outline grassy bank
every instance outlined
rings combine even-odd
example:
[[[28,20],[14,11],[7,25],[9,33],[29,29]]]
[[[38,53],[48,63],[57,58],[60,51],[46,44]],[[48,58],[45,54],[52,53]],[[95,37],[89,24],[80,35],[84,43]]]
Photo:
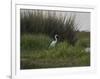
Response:
[[[73,46],[69,44],[65,41],[61,42],[58,42],[55,48],[49,48],[50,42],[51,44],[52,39],[45,35],[37,34],[39,35],[37,35],[26,34],[21,36],[21,69],[29,69],[42,68],[46,68],[61,67],[74,67],[85,66],[89,66],[90,64],[90,53],[85,52],[84,50],[85,46],[84,45],[87,40],[86,39],[89,39],[86,37],[84,37],[84,40],[80,39],[75,46]],[[84,44],[80,44],[83,42],[81,41],[85,41]],[[80,36],[82,35],[77,35]],[[87,46],[87,43],[86,44]]]
[[[85,48],[90,47],[90,32],[80,32],[78,26],[79,22],[77,25],[75,17],[75,15],[73,15],[67,16],[66,14],[63,15],[62,11],[43,10],[35,10],[21,9],[20,12],[20,31],[21,35],[20,44],[20,57],[21,61],[20,63],[21,69],[30,69],[43,68],[47,68],[64,67],[74,67],[85,66],[89,66],[90,64],[90,53],[85,51]],[[55,40],[55,35],[58,35],[57,42],[56,46],[54,48],[50,48],[49,46],[52,41]],[[65,13],[67,13],[66,11]],[[62,15],[64,16],[60,16]]]

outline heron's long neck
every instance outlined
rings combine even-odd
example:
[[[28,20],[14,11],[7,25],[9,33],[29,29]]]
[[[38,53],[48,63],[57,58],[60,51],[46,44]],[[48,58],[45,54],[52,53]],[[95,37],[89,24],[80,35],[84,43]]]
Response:
[[[56,35],[55,37],[55,41],[57,41]]]

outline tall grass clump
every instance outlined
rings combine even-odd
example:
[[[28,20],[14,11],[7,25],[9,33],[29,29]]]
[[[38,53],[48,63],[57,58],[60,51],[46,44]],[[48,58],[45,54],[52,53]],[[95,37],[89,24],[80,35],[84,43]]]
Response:
[[[75,24],[75,16],[72,17],[71,15],[65,22],[64,27],[64,31],[61,35],[61,38],[66,40],[67,38],[67,42],[71,44],[72,45],[74,45],[76,43],[77,39],[77,35],[76,34],[77,30],[77,26]]]
[[[20,21],[21,27],[21,34],[29,33],[30,34],[41,34],[39,33],[47,35],[52,38],[54,38],[54,35],[57,34],[59,35],[59,41],[63,41],[65,40],[72,45],[74,45],[77,40],[76,33],[77,29],[76,28],[77,26],[75,24],[75,16],[66,17],[68,16],[62,17],[58,16],[56,11],[50,11],[34,10],[24,10],[24,8],[22,13],[22,8],[21,11],[21,21],[20,19],[21,23]]]

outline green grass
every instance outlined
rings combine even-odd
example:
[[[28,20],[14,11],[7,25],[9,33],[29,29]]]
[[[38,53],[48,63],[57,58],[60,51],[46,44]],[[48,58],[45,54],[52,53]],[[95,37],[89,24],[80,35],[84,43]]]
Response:
[[[57,11],[52,11],[46,10],[48,11],[36,10],[20,9],[24,12],[20,12],[20,23],[21,29],[20,27],[21,35],[21,42],[20,44],[21,48],[20,52],[21,52],[20,56],[21,60],[20,65],[21,63],[21,69],[30,69],[43,68],[47,68],[64,67],[74,67],[85,66],[89,66],[90,64],[90,53],[85,52],[84,49],[88,47],[90,47],[90,33],[88,32],[78,32],[79,29],[78,28],[76,23],[75,22],[75,16],[68,16],[64,15],[64,17],[58,18],[57,14]],[[58,42],[55,48],[49,48],[49,46],[51,42],[54,38],[54,37],[56,33],[59,37],[58,38]],[[45,12],[45,15],[42,14]],[[64,19],[68,18],[67,19],[67,20]]]
[[[35,35],[30,34],[24,34],[23,36],[22,34],[21,41],[21,49],[25,50],[24,49],[29,50],[33,49],[31,50],[36,50],[46,48],[44,49],[48,48],[50,42],[50,38],[45,35],[40,34],[42,35],[39,34]]]
[[[88,47],[90,47],[90,32],[79,32],[78,31],[77,36],[79,40],[77,42],[78,45],[85,48]]]
[[[84,34],[84,38],[83,40],[80,37],[79,41],[75,44],[77,45],[73,46],[66,42],[67,41],[59,42],[57,43],[56,47],[52,48],[49,48],[50,42],[52,41],[51,38],[46,35],[36,34],[38,35],[34,34],[35,35],[29,34],[25,34],[21,36],[21,69],[30,69],[45,68],[49,68],[64,67],[74,67],[85,66],[89,66],[90,64],[90,53],[88,53],[84,51],[85,46],[83,45],[89,43],[89,41],[87,41],[88,40],[89,40]],[[83,44],[82,41],[84,41],[85,41]],[[82,35],[78,35],[79,37]],[[87,40],[85,40],[84,39],[85,39],[88,39]]]

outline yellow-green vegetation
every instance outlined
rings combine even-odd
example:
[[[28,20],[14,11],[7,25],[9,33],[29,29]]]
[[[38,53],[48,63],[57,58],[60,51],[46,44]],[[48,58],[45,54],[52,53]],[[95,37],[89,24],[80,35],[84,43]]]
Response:
[[[83,40],[81,41],[86,41],[86,46],[87,44],[87,40],[90,40],[86,37],[90,37],[88,36],[84,36],[84,39],[80,39],[79,41],[77,41],[76,45],[73,46],[69,44],[65,41],[61,42],[58,42],[54,48],[49,48],[50,42],[51,42],[51,38],[46,35],[39,34],[35,35],[29,34],[25,34],[21,36],[21,69],[28,69],[43,68],[48,68],[63,67],[74,67],[85,66],[89,66],[90,64],[90,53],[85,52],[84,49],[85,42],[82,45],[82,43],[80,40]],[[77,35],[80,36],[82,35]]]
[[[90,53],[85,51],[84,49],[88,47],[90,47],[90,32],[80,32],[78,26],[77,28],[77,24],[75,22],[75,16],[69,16],[65,15],[62,17],[61,15],[60,18],[57,14],[57,11],[53,11],[47,10],[48,11],[39,10],[35,10],[21,9],[22,12],[20,12],[20,29],[21,34],[20,45],[20,57],[21,61],[20,63],[21,69],[30,69],[43,68],[47,68],[64,67],[74,67],[85,66],[89,66],[90,64]],[[50,43],[56,38],[54,38],[57,33],[58,36],[57,43],[55,47],[51,48],[49,47]],[[63,13],[61,12],[60,12],[61,14]]]

